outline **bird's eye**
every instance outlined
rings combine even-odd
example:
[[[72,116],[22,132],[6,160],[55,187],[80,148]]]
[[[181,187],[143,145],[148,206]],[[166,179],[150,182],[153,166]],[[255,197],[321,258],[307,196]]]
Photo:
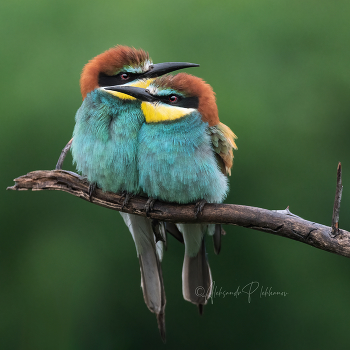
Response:
[[[127,73],[122,73],[121,76],[122,79],[125,80],[129,79],[129,74]]]
[[[173,95],[169,96],[169,101],[172,103],[176,103],[178,101],[178,97],[176,95]]]

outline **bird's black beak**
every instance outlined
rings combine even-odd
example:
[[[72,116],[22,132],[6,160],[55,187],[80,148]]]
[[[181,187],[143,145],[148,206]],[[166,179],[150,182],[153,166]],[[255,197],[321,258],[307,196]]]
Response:
[[[178,70],[193,67],[199,67],[199,64],[190,63],[184,62],[166,62],[164,63],[160,63],[151,65],[150,70],[144,73],[140,78],[153,78]]]
[[[150,94],[149,90],[143,88],[131,86],[119,85],[114,85],[116,86],[112,86],[104,87],[105,90],[110,90],[120,92],[136,98],[142,101],[150,102],[154,102],[157,100],[156,97]]]

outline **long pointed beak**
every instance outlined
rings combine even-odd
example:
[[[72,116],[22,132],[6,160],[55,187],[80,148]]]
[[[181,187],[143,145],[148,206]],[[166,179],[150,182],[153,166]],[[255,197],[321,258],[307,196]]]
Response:
[[[163,63],[160,63],[152,65],[150,70],[146,72],[142,75],[142,78],[153,78],[178,70],[193,67],[199,67],[199,64],[190,63],[184,62],[167,62]]]
[[[153,102],[157,100],[154,96],[150,94],[149,90],[143,88],[131,86],[119,85],[114,85],[116,86],[112,86],[104,87],[105,90],[110,90],[120,92],[136,98],[142,101],[151,102]]]

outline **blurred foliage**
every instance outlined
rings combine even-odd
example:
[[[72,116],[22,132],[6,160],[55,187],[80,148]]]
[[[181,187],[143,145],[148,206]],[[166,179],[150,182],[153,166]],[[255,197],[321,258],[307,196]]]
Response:
[[[350,140],[347,134],[350,126],[350,38],[350,1],[275,0],[193,1],[72,1],[13,0],[0,2],[1,68],[1,118],[0,139],[1,175],[0,296],[0,349],[72,349],[197,348],[310,349],[349,348],[348,330],[350,260],[290,240],[236,227],[228,227],[220,256],[214,256],[211,244],[207,244],[214,279],[219,289],[233,292],[254,280],[276,291],[287,291],[287,297],[260,297],[255,293],[250,304],[245,296],[217,298],[205,308],[204,316],[200,317],[194,305],[183,300],[181,290],[182,247],[172,238],[162,266],[167,296],[167,345],[161,343],[154,317],[143,304],[138,263],[133,242],[118,213],[101,208],[60,192],[4,192],[15,177],[37,169],[53,169],[62,148],[71,137],[75,113],[81,102],[78,80],[82,67],[92,57],[117,44],[141,47],[149,52],[155,62],[184,61],[200,63],[201,67],[190,72],[207,80],[216,91],[221,120],[239,136],[228,202],[281,210],[289,205],[292,212],[307,219],[329,225],[331,221],[337,163],[342,160],[344,187],[340,226],[350,230]],[[73,170],[70,154],[64,168]]]

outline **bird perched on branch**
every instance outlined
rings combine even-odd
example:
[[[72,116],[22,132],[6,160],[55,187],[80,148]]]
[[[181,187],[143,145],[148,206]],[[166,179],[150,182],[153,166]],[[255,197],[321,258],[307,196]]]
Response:
[[[76,115],[76,121],[71,149],[74,162],[78,170],[85,176],[91,185],[90,195],[93,195],[93,190],[96,185],[104,191],[117,192],[125,192],[127,202],[128,196],[140,192],[137,161],[138,143],[138,134],[145,119],[141,109],[141,102],[133,97],[105,88],[111,86],[120,85],[142,87],[146,87],[154,78],[166,73],[183,68],[198,66],[197,64],[173,62],[153,64],[149,56],[145,51],[123,46],[116,46],[90,60],[83,69],[80,82],[83,102]],[[162,242],[155,243],[153,231],[150,220],[142,217],[121,212],[122,217],[129,228],[135,243],[140,264],[142,289],[145,301],[149,309],[157,315],[158,326],[163,340],[165,339],[165,328],[164,311],[166,302],[160,263],[162,256]]]
[[[215,203],[221,203],[226,196],[228,189],[227,175],[231,175],[231,168],[233,164],[233,149],[237,149],[235,142],[236,137],[230,129],[219,121],[218,112],[214,93],[211,87],[200,78],[183,73],[174,76],[165,75],[154,80],[147,88],[127,86],[118,86],[110,88],[116,91],[130,95],[142,101],[141,108],[145,117],[145,122],[142,126],[139,135],[138,165],[139,169],[139,184],[143,191],[151,198],[170,202],[183,203],[196,202],[199,213],[206,202]],[[213,235],[216,254],[220,251],[221,239],[221,226],[209,224],[177,224],[167,229],[178,230],[178,237],[183,237],[185,245],[185,254],[182,274],[184,298],[198,306],[201,313],[211,293],[212,278],[206,254],[204,240],[205,234]]]

